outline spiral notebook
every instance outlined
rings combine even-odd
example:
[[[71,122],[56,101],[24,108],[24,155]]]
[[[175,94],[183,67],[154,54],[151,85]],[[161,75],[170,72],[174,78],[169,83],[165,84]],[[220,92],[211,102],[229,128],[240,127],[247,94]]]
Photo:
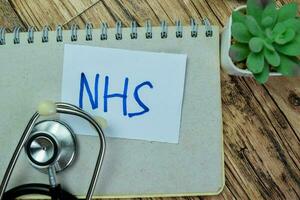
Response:
[[[11,33],[5,33],[3,28],[0,32],[0,90],[1,94],[0,105],[1,116],[0,121],[0,177],[2,177],[21,134],[27,123],[40,101],[50,99],[57,101],[61,100],[61,90],[64,50],[64,44],[75,44],[142,51],[187,54],[187,63],[180,128],[179,143],[175,144],[113,138],[107,138],[107,150],[103,165],[94,194],[95,197],[148,197],[167,196],[210,195],[219,193],[224,185],[224,172],[221,105],[219,55],[219,38],[218,27],[209,25],[207,20],[204,25],[198,25],[194,23],[190,26],[182,26],[179,22],[174,26],[169,26],[165,23],[155,28],[148,21],[145,27],[136,27],[134,22],[130,28],[122,28],[118,21],[116,28],[108,28],[104,25],[97,29],[93,29],[88,23],[85,30],[79,30],[75,25],[69,30],[62,30],[59,25],[56,30],[51,31],[46,27],[40,32],[35,32],[32,27],[26,32],[22,32],[17,28]],[[58,180],[65,189],[79,196],[85,196],[94,166],[98,149],[98,144],[94,136],[87,136],[77,135],[79,147],[79,154],[74,164],[66,170],[58,174]],[[21,184],[37,182],[48,183],[48,177],[30,166],[24,152],[22,152],[9,183],[8,189]]]

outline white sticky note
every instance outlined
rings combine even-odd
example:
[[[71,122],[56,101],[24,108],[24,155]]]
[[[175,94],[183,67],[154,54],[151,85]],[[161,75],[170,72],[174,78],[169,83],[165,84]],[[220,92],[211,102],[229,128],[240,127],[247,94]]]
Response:
[[[95,116],[101,116],[107,120],[108,126],[105,130],[105,136],[132,139],[136,139],[174,143],[178,143],[185,78],[186,64],[187,56],[182,54],[159,53],[140,51],[136,51],[66,44],[64,50],[64,57],[62,87],[62,101],[76,105]],[[93,135],[96,134],[87,122],[77,117],[71,116],[64,117],[77,134]]]

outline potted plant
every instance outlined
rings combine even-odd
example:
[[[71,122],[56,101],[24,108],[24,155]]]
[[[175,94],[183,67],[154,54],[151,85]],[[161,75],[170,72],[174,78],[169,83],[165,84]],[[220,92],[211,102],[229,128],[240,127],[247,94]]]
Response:
[[[265,83],[269,76],[278,76],[282,75],[287,76],[300,75],[300,63],[299,59],[300,51],[300,20],[297,14],[297,3],[290,3],[285,5],[280,8],[276,8],[274,0],[248,0],[246,6],[242,6],[234,10],[222,34],[221,45],[221,66],[230,74],[244,76],[254,76],[259,83]]]

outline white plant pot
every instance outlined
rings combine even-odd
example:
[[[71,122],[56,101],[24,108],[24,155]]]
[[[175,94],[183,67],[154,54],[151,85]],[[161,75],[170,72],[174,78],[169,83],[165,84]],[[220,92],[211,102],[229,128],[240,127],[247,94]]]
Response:
[[[231,31],[232,19],[232,15],[231,15],[226,25],[225,26],[221,35],[221,65],[224,70],[229,74],[231,75],[242,76],[253,76],[252,72],[246,69],[241,69],[234,65],[229,55],[229,51],[231,44]],[[270,72],[270,76],[282,76],[282,74],[280,73],[274,72]],[[239,10],[246,9],[246,7],[245,5],[236,8],[235,11]]]

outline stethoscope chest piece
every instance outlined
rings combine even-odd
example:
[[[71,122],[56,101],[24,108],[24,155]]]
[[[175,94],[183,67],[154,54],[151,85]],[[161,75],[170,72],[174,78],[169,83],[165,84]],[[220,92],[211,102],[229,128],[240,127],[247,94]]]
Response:
[[[45,120],[47,121],[42,121],[36,124],[35,125],[25,145],[25,151],[28,157],[31,164],[36,168],[45,173],[47,173],[50,166],[53,166],[56,172],[60,172],[69,166],[72,162],[76,154],[76,140],[75,135],[71,128],[68,125],[61,121],[55,120]]]

